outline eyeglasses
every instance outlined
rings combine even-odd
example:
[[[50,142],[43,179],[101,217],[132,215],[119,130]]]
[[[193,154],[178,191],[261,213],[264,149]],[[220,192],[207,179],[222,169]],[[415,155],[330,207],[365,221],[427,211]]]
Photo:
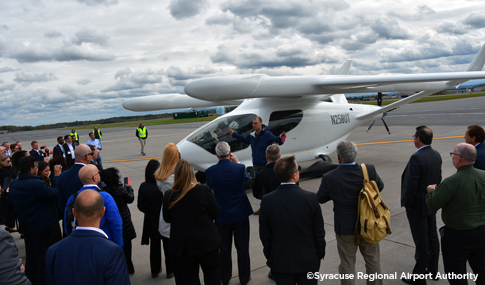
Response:
[[[454,155],[459,155],[457,156],[463,157],[463,156],[457,153],[450,152],[450,156],[452,157]]]
[[[301,166],[297,166],[299,167],[293,172],[291,173],[297,173],[295,172],[301,171]]]
[[[93,156],[94,154],[94,152],[90,152],[92,153],[88,153],[84,156]]]
[[[95,175],[100,175],[100,174],[99,170],[97,173],[93,175],[92,180],[95,180],[93,179],[97,176]]]

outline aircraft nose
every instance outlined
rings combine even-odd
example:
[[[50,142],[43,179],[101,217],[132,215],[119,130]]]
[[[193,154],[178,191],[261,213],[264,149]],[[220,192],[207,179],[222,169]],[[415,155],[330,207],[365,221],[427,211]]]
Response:
[[[178,143],[177,146],[182,158],[187,161],[191,164],[192,168],[203,171],[209,167],[217,162],[216,156],[210,153],[204,149],[189,141],[184,139]]]

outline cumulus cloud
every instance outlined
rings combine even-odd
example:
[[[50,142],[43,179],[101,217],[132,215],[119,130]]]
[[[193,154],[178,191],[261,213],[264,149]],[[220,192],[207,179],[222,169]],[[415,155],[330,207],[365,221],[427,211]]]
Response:
[[[106,51],[100,50],[95,49],[89,45],[83,45],[81,46],[66,46],[59,49],[55,50],[53,55],[53,59],[57,61],[74,61],[78,60],[99,61],[111,61],[116,59],[116,56]]]
[[[75,61],[79,60],[98,61],[111,61],[117,57],[107,51],[94,49],[90,44],[84,44],[80,46],[64,46],[57,49],[51,50],[40,44],[36,43],[36,44],[24,46],[16,49],[12,49],[9,56],[21,63],[26,63],[46,61]]]
[[[485,27],[485,16],[482,11],[478,12],[473,12],[469,15],[467,16],[463,22],[464,24],[469,25],[477,29]]]
[[[102,33],[95,29],[84,27],[79,31],[75,33],[74,37],[72,37],[71,42],[76,45],[80,45],[84,43],[92,43],[97,44],[101,46],[105,46],[108,44],[109,36],[106,36],[108,35]]]
[[[163,76],[165,73],[163,69],[157,70],[148,69],[139,71],[133,71],[129,68],[125,68],[117,71],[115,75],[116,83],[102,90],[103,92],[118,91],[142,88],[148,85],[161,83],[163,80]]]
[[[87,85],[93,82],[89,79],[81,79],[83,80],[78,80],[77,83],[79,85]]]
[[[53,38],[62,37],[62,33],[58,32],[60,31],[53,30],[49,30],[51,31],[47,31],[44,35],[44,37],[51,38]]]
[[[411,32],[407,29],[401,26],[398,21],[394,18],[382,17],[377,17],[371,25],[371,29],[378,34],[379,38],[390,39],[407,39],[411,38]]]
[[[381,61],[399,62],[408,61],[412,61],[428,59],[433,59],[448,56],[455,56],[475,54],[477,52],[476,45],[456,39],[450,39],[445,42],[435,38],[436,39],[429,38],[429,35],[423,35],[423,38],[428,38],[425,40],[421,40],[418,38],[414,44],[408,44],[400,47],[392,48],[383,48],[378,50],[377,54],[381,57]]]
[[[208,6],[208,2],[205,0],[172,0],[167,8],[170,10],[170,14],[175,18],[179,20],[192,17],[197,15],[204,11]]]
[[[75,0],[81,3],[85,4],[89,6],[105,5],[106,6],[118,4],[118,1],[116,0]]]
[[[11,83],[12,84],[8,84],[0,85],[0,92],[7,91],[7,90],[11,91],[15,89],[15,84]],[[5,101],[2,101],[2,105],[4,102]],[[0,83],[4,83],[2,82],[0,82]]]
[[[263,47],[253,47],[246,49],[233,49],[223,45],[219,46],[217,53],[210,59],[215,63],[224,63],[233,65],[239,68],[246,69],[275,68],[285,66],[290,68],[294,68],[308,66],[312,66],[327,62],[333,62],[337,59],[330,57],[327,53],[322,50],[315,50],[312,45],[304,41],[291,44],[282,45],[275,48]]]
[[[5,67],[1,67],[0,69],[0,73],[11,72],[16,70],[8,66]]]
[[[46,82],[53,81],[58,79],[52,72],[38,73],[21,71],[15,75],[14,81],[24,84],[30,84],[36,82]]]
[[[234,19],[233,18],[229,13],[221,13],[207,18],[205,22],[207,26],[208,25],[226,25],[231,24]]]
[[[461,23],[454,21],[445,20],[436,27],[437,32],[442,33],[454,35],[462,35],[467,33],[468,29]]]

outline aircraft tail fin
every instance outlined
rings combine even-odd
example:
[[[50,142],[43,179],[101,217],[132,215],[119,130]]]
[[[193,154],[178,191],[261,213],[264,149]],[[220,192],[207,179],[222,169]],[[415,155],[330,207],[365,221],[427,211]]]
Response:
[[[340,70],[339,73],[339,75],[348,75],[351,65],[352,61],[352,59],[348,59],[343,65]]]
[[[466,71],[480,71],[483,69],[485,62],[485,43],[480,50],[476,55],[468,67]]]

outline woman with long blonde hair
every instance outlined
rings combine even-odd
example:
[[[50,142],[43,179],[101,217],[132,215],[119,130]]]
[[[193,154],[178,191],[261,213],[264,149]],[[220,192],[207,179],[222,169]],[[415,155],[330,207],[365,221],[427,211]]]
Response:
[[[207,285],[216,284],[220,284],[219,265],[219,251],[220,237],[214,222],[219,213],[219,208],[211,189],[205,185],[198,184],[192,168],[188,162],[181,160],[176,164],[174,171],[175,180],[172,189],[166,192],[164,196],[162,210],[165,221],[171,223],[171,230],[170,253],[174,259],[177,269],[177,274],[180,273],[183,284],[200,284],[199,275],[199,265],[202,269],[204,274],[204,283]]]
[[[180,154],[175,144],[169,143],[165,148],[163,154],[162,160],[160,166],[155,173],[156,184],[163,195],[170,189],[172,188],[174,181],[174,174],[173,174],[176,163],[180,160]],[[163,211],[160,211],[159,224],[158,229],[162,237],[163,246],[165,258],[165,264],[166,268],[167,278],[171,278],[174,277],[174,267],[172,259],[168,252],[170,241],[170,223],[165,222],[163,218]],[[175,274],[176,282],[179,277]]]

